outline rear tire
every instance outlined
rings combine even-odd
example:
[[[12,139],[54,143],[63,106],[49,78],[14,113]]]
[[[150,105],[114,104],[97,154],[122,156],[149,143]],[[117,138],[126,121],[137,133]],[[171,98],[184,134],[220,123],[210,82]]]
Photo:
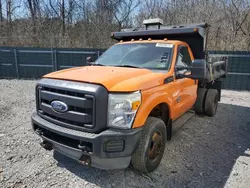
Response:
[[[209,116],[211,117],[215,115],[217,110],[219,97],[218,95],[218,91],[215,89],[209,89],[206,96],[205,105],[205,115]]]
[[[131,162],[134,168],[139,171],[144,173],[148,173],[153,171],[157,168],[161,161],[162,157],[164,153],[166,140],[166,126],[162,120],[158,118],[154,117],[149,117],[146,122],[144,126],[140,140],[136,150],[135,151],[132,155],[132,159]]]
[[[194,106],[194,110],[196,114],[198,114],[203,115],[204,113],[204,104],[207,91],[207,89],[205,88],[198,88],[197,94],[197,98]]]

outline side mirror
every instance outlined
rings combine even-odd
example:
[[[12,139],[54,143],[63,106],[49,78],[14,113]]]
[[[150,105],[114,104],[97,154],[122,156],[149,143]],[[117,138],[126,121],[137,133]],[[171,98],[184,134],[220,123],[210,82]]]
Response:
[[[86,64],[88,65],[92,65],[93,64],[93,60],[91,56],[90,56],[86,58]]]
[[[191,69],[191,73],[190,78],[195,79],[201,80],[205,80],[207,77],[207,72],[208,74],[207,68],[207,64],[205,60],[203,59],[196,59],[194,60],[193,60]]]
[[[187,67],[185,66],[176,66],[175,69],[176,74],[176,78],[186,78],[197,79],[201,81],[202,81],[206,80],[208,75],[207,64],[205,60],[203,59],[196,59],[192,61],[192,66]],[[191,71],[191,74],[183,74],[182,71],[185,71],[183,70]]]

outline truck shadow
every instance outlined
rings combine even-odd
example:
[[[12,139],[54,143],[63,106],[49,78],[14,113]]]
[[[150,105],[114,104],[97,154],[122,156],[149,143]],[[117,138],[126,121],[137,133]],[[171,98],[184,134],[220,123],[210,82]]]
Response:
[[[244,152],[250,147],[250,108],[241,106],[220,103],[216,116],[212,118],[195,116],[190,119],[187,123],[175,132],[171,141],[167,143],[165,153],[162,161],[158,169],[152,173],[146,175],[138,173],[130,168],[124,170],[106,171],[87,167],[54,151],[54,157],[58,162],[58,166],[66,169],[88,182],[102,187],[190,187],[223,187],[228,179],[237,159],[241,156],[245,156]]]

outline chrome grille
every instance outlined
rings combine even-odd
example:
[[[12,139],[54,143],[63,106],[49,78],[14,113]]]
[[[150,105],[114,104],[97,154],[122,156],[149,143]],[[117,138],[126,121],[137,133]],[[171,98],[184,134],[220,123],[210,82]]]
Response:
[[[37,86],[38,109],[39,115],[45,119],[59,125],[70,128],[80,130],[84,128],[89,128],[89,129],[94,127],[94,106],[95,100],[94,96],[87,94],[83,93],[83,91],[70,91],[66,89],[49,87]],[[68,105],[68,112],[61,113],[54,111],[50,103],[56,100],[61,101]]]

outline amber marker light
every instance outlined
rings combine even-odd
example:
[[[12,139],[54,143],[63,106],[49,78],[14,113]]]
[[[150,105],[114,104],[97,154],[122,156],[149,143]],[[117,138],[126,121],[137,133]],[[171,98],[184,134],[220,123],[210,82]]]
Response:
[[[132,103],[132,110],[137,110],[139,107],[141,103],[141,101],[136,101]]]

